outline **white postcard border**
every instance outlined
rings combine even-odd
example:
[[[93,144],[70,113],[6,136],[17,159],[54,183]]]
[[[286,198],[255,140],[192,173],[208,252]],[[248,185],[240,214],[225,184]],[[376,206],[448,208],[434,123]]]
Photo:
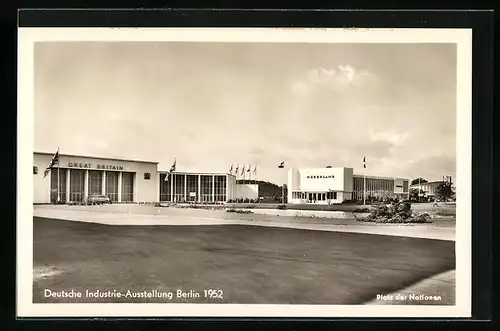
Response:
[[[231,28],[27,28],[18,28],[18,101],[17,206],[17,317],[96,317],[100,316],[127,317],[132,316],[147,317],[311,317],[471,317],[471,234],[472,106],[472,29],[351,29]],[[456,274],[456,302],[455,306],[365,305],[272,305],[264,304],[254,305],[232,304],[127,304],[36,304],[32,302],[33,264],[33,188],[32,170],[34,145],[34,43],[40,41],[143,41],[226,42],[251,42],[350,43],[457,43],[457,129],[456,133],[457,179]]]

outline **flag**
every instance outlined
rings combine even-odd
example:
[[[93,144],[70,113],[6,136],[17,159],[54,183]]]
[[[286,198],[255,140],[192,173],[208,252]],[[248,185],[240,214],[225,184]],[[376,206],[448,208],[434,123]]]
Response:
[[[284,161],[282,161],[278,167],[279,168],[284,168]]]
[[[257,166],[255,165],[253,172],[255,175],[257,172]]]
[[[245,171],[245,166],[244,164],[242,170],[241,175],[243,175]]]
[[[229,172],[232,176],[233,172],[233,163],[230,168]]]
[[[247,172],[250,172],[251,170],[251,166],[250,164],[247,170]]]
[[[49,164],[44,172],[44,177],[42,178],[45,178],[53,167],[55,164],[59,165],[59,147],[56,152],[49,163]]]
[[[366,159],[367,158],[363,157],[363,168],[366,168]]]
[[[174,161],[170,169],[166,174],[165,179],[165,181],[168,181],[169,177],[172,172],[176,171],[176,159],[174,159]]]
[[[239,170],[239,165],[238,163],[235,170],[235,174],[237,175]]]

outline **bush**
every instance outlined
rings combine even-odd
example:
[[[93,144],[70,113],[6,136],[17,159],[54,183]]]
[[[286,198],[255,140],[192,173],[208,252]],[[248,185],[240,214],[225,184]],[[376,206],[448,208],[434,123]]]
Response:
[[[238,213],[243,214],[248,214],[253,213],[253,212],[249,210],[245,210],[231,209],[227,209],[226,212]]]
[[[277,206],[277,209],[281,210],[285,210],[287,209],[287,205],[285,204],[281,204]]]
[[[375,206],[366,217],[356,217],[357,220],[365,222],[386,223],[424,223],[429,222],[431,216],[427,213],[420,214],[416,216],[412,215],[411,208],[411,203],[408,201],[404,201],[402,202],[394,202],[389,206],[383,205],[379,206]]]
[[[355,208],[357,209],[353,210],[353,213],[366,213],[370,212],[370,209],[365,207],[361,207],[363,208]]]

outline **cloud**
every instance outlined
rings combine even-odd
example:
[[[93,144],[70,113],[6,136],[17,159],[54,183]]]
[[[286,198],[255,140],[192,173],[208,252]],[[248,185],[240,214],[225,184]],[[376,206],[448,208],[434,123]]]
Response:
[[[370,139],[375,142],[387,142],[395,146],[400,146],[404,144],[408,138],[410,134],[408,131],[404,132],[397,132],[393,130],[391,131],[382,131],[376,132],[372,129],[371,128],[368,132]]]
[[[348,89],[359,88],[374,87],[376,83],[376,77],[372,74],[365,70],[357,69],[350,65],[341,65],[331,68],[318,67],[308,70],[306,74],[301,78],[292,82],[291,85],[292,90],[299,93],[309,93],[319,88],[326,89],[337,92],[341,92]]]

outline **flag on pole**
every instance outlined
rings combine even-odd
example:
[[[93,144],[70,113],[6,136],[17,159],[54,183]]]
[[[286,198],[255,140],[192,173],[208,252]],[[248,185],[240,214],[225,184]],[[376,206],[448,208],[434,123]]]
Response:
[[[233,165],[232,163],[229,171],[229,172],[232,176],[233,173]]]
[[[252,171],[251,170],[251,165],[249,164],[247,171],[248,172]]]
[[[167,173],[165,177],[165,181],[168,181],[170,174],[176,170],[176,159],[174,159],[174,161],[170,169]]]
[[[239,169],[239,165],[238,163],[235,169],[235,173],[237,176]]]
[[[257,166],[255,165],[253,172],[254,175],[256,175],[257,171]]]
[[[53,156],[46,169],[45,169],[43,178],[45,178],[53,167],[57,164],[58,166],[59,164],[59,147],[56,152]]]
[[[284,161],[282,161],[278,167],[279,168],[284,168]]]
[[[363,168],[366,168],[366,159],[367,158],[363,157]]]
[[[241,175],[244,175],[245,170],[245,166],[244,164],[242,170]]]

